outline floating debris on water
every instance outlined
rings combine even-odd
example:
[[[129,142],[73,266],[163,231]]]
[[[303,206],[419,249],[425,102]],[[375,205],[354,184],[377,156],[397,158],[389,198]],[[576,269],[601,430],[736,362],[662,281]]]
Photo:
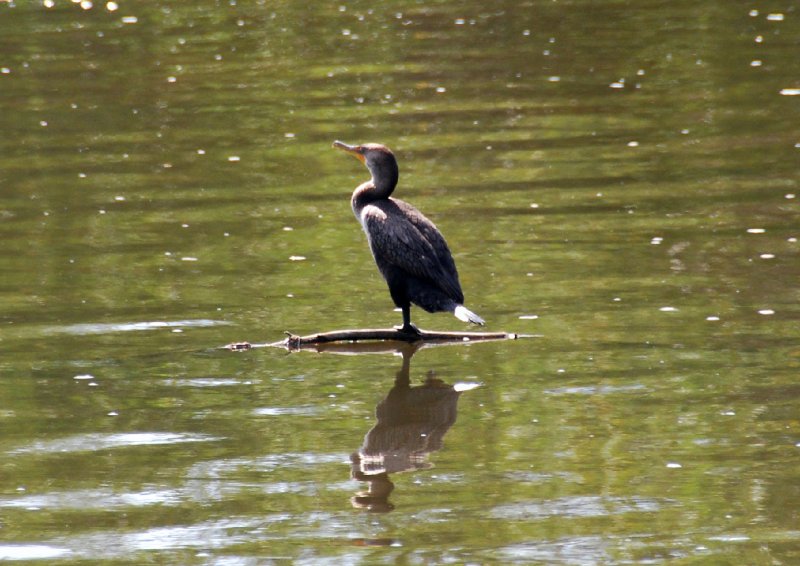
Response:
[[[677,312],[678,310],[677,308],[670,306],[665,306],[658,309],[662,312]]]
[[[762,309],[758,311],[758,314],[766,316],[774,315],[775,313],[776,312],[772,309]]]

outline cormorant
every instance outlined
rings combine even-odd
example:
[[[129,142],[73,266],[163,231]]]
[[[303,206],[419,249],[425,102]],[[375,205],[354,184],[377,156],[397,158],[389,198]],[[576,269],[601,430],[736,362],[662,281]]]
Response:
[[[353,211],[366,233],[371,251],[378,268],[387,283],[393,301],[402,311],[403,323],[402,332],[419,333],[410,320],[410,302],[429,312],[451,311],[461,321],[484,325],[483,319],[463,306],[464,298],[455,264],[445,240],[434,224],[412,205],[390,196],[397,185],[399,174],[396,160],[389,148],[379,144],[350,145],[335,140],[333,146],[353,155],[366,165],[372,177],[354,190],[350,201]]]

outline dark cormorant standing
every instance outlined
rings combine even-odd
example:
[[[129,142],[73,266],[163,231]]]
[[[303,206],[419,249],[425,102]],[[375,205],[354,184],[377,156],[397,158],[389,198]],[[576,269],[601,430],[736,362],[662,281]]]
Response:
[[[379,144],[349,145],[336,140],[332,145],[353,155],[366,165],[372,176],[370,180],[359,185],[352,194],[351,203],[353,211],[366,233],[371,251],[378,268],[388,285],[393,302],[402,310],[404,332],[418,333],[410,321],[410,303],[414,303],[429,312],[448,311],[463,321],[483,325],[485,320],[463,306],[464,298],[455,264],[445,240],[434,224],[413,206],[401,200],[390,197],[398,181],[399,175],[396,159],[388,148]]]

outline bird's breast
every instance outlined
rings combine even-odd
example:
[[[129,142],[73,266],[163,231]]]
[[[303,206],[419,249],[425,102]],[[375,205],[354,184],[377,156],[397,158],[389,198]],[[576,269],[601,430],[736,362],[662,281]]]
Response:
[[[373,205],[366,205],[356,212],[356,216],[368,237],[370,236],[370,227],[384,226],[388,218],[386,213],[378,207]]]

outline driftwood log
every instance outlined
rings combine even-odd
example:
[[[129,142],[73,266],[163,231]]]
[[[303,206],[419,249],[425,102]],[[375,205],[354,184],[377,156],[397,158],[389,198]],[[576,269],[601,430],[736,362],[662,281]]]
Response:
[[[304,349],[317,349],[321,346],[339,344],[349,344],[372,341],[390,341],[413,344],[438,343],[465,343],[479,341],[514,340],[525,336],[512,333],[500,332],[455,332],[418,330],[418,332],[405,332],[398,328],[388,329],[352,329],[332,331],[301,336],[286,332],[287,337],[281,341],[263,344],[251,344],[247,342],[232,343],[223,348],[234,351],[243,351],[259,347],[278,347],[293,351]]]

